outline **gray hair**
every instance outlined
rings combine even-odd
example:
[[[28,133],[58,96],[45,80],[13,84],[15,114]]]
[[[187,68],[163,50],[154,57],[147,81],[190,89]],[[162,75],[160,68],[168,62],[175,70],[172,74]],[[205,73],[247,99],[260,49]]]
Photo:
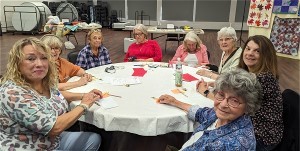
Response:
[[[251,73],[239,68],[236,69],[228,72],[223,73],[219,76],[215,82],[214,90],[214,94],[215,93],[219,91],[229,91],[233,93],[238,97],[242,98],[246,105],[246,114],[253,115],[260,108],[262,97],[262,89],[260,84],[255,75],[255,74]]]
[[[234,41],[237,41],[237,38],[235,29],[231,27],[223,27],[222,30],[221,28],[219,32],[218,30],[217,40],[218,40],[222,37],[229,37],[234,39]]]
[[[136,24],[133,30],[133,34],[135,34],[135,30],[140,30],[145,36],[147,40],[148,34],[147,29],[148,31],[147,27],[142,24]]]
[[[187,40],[191,41],[196,43],[196,47],[199,48],[201,47],[199,46],[203,43],[202,42],[196,33],[192,31],[191,31],[187,33],[184,39],[184,42],[183,43],[185,48],[187,48],[187,43],[186,45]]]

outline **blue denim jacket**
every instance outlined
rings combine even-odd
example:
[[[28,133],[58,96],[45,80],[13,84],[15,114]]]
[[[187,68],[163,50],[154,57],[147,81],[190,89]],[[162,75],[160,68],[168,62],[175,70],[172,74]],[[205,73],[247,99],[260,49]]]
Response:
[[[200,123],[199,128],[198,126],[192,135],[200,131],[204,131],[203,134],[194,144],[183,149],[183,151],[197,151],[202,150],[200,151],[207,150],[231,150],[244,151],[255,150],[256,142],[254,133],[254,129],[250,118],[248,115],[244,115],[238,118],[230,123],[213,130],[206,130],[209,126],[217,120],[216,114],[213,108],[201,108],[198,106],[192,106],[189,111],[188,115],[190,119]]]

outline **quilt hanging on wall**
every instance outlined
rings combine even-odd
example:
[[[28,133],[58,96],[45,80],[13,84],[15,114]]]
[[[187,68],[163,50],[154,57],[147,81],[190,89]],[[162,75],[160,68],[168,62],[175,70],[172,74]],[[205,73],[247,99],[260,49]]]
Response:
[[[271,32],[270,39],[274,46],[276,51],[279,53],[287,54],[288,55],[297,56],[298,54],[300,39],[300,18],[280,18],[276,16],[275,16]]]
[[[299,0],[274,0],[274,2],[273,13],[277,13],[290,14],[296,14],[298,10],[298,6]]]
[[[261,27],[265,28],[269,28],[271,16],[273,5],[274,0],[251,0],[250,4],[248,17],[247,24],[248,26]]]

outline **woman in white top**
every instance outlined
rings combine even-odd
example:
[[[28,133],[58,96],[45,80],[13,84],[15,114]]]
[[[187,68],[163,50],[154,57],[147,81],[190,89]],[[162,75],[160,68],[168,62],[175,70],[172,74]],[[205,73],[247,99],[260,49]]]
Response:
[[[217,78],[219,74],[232,70],[236,68],[239,62],[239,60],[242,50],[239,46],[238,48],[236,44],[237,39],[236,32],[233,27],[223,27],[219,32],[218,30],[218,35],[217,39],[221,50],[223,51],[222,54],[220,64],[217,70],[218,72],[219,73],[215,73],[210,70],[202,69],[201,69],[196,73],[202,76],[208,77],[212,79],[216,79]],[[206,65],[206,68],[211,69],[211,66],[213,65]]]

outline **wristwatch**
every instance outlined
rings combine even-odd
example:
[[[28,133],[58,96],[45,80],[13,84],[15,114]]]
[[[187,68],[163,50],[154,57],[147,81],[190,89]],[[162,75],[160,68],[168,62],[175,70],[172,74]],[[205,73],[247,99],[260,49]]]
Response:
[[[89,105],[84,104],[80,104],[75,107],[77,107],[78,106],[83,108],[84,110],[83,116],[85,114],[86,114],[87,111],[89,107],[87,106]]]
[[[203,92],[205,97],[207,97],[209,93],[209,90],[208,89]]]

